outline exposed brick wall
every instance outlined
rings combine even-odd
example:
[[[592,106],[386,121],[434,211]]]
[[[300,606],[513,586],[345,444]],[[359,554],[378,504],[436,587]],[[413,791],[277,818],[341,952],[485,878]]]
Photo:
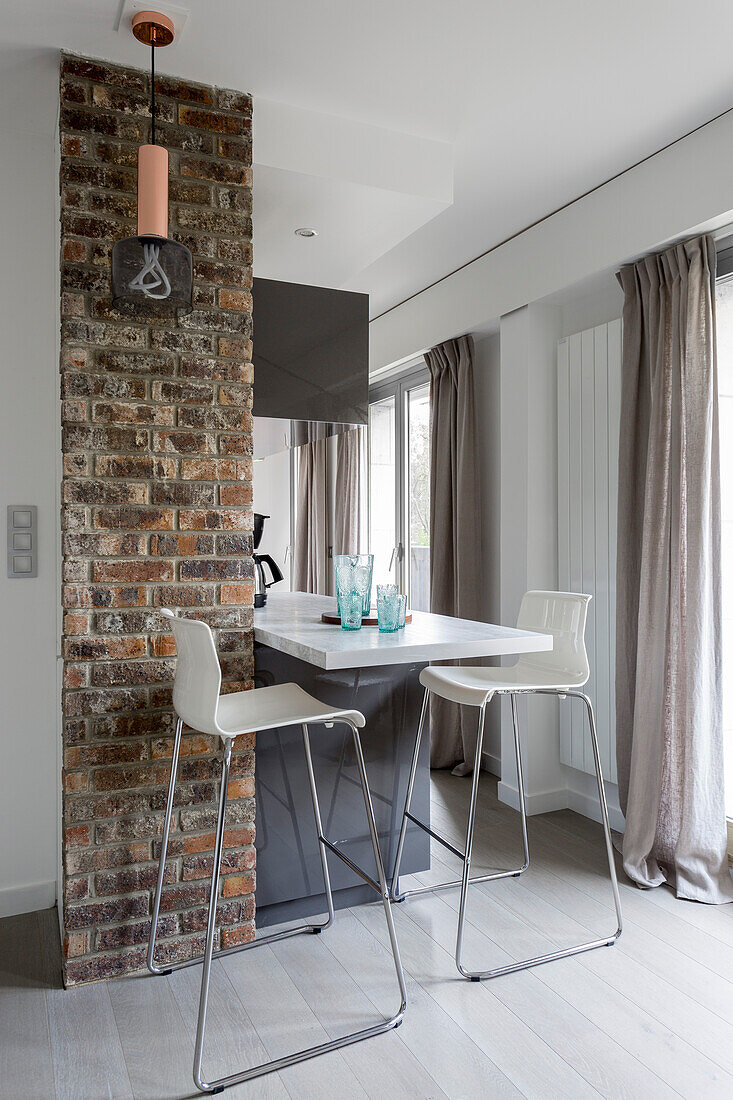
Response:
[[[63,441],[64,865],[65,977],[72,984],[132,971],[143,966],[172,747],[171,687],[174,647],[156,607],[173,606],[209,622],[217,636],[226,691],[251,687],[252,665],[251,97],[165,77],[156,79],[157,137],[170,153],[170,235],[190,247],[194,258],[194,311],[185,317],[152,321],[114,311],[109,294],[112,243],[135,233],[137,145],[149,139],[149,76],[139,71],[64,55],[61,62],[61,356]],[[180,959],[202,951],[219,771],[218,742],[186,730],[160,929],[160,958]],[[241,738],[233,753],[220,920],[222,946],[248,941],[254,935],[254,739]]]

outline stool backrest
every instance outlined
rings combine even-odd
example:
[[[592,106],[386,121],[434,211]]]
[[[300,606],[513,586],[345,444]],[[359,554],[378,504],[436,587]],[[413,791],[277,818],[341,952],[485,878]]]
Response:
[[[538,671],[550,675],[559,683],[580,686],[588,680],[590,671],[584,637],[588,605],[592,597],[586,594],[545,591],[528,591],[523,598],[517,622],[518,628],[532,630],[553,635],[555,645],[551,651],[528,654],[521,656],[516,666],[519,671],[526,669],[529,678]]]
[[[161,614],[170,621],[177,649],[177,657],[173,695],[173,703],[176,713],[188,726],[201,732],[216,733],[216,720],[221,684],[221,671],[211,628],[203,621],[178,617],[170,609],[161,609]]]

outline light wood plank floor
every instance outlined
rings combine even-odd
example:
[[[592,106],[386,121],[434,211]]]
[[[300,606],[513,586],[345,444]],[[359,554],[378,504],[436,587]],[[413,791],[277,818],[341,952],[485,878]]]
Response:
[[[415,898],[394,908],[409,990],[408,1012],[401,1029],[224,1093],[239,1100],[295,1097],[301,1100],[514,1097],[733,1097],[733,906],[709,907],[677,901],[668,890],[638,892],[620,872],[626,929],[617,945],[481,984],[459,980],[452,959],[457,913],[457,890]],[[61,990],[56,915],[51,910],[0,921],[0,1096],[5,1100],[165,1100],[198,1095],[190,1080],[200,971],[194,967],[161,979],[142,976],[65,991]],[[335,925],[322,938],[300,937],[217,962],[213,968],[207,1070],[213,1077],[361,1027],[395,1008],[396,990],[381,906],[372,904],[337,914]],[[473,888],[466,942],[466,963],[482,968],[610,932],[614,926],[600,827],[568,810],[530,819],[531,868],[524,876]],[[483,777],[474,867],[507,867],[521,862],[517,814],[498,802],[494,777]],[[469,782],[436,772],[433,779],[433,821],[458,846],[462,845]],[[413,880],[425,884],[454,876],[459,862],[434,844],[432,869]]]

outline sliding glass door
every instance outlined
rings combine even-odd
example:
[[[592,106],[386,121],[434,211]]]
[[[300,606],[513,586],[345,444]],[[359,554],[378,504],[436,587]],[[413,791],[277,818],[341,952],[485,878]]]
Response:
[[[375,554],[374,573],[375,583],[394,582],[407,594],[409,608],[429,611],[430,535],[429,512],[430,488],[430,426],[429,375],[424,365],[389,382],[373,386],[370,392],[370,500],[370,551]]]

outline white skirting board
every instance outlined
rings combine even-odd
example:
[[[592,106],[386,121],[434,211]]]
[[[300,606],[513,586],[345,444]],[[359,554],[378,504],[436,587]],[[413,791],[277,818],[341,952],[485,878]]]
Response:
[[[528,817],[563,809],[570,809],[600,823],[601,816],[597,793],[593,793],[571,788],[560,789],[536,793],[526,797],[526,806]],[[618,801],[618,792],[615,784],[605,783],[610,825],[613,830],[623,833],[626,825]],[[498,787],[498,796],[500,801],[518,810],[519,806],[518,790],[514,787],[500,780]]]
[[[566,788],[558,789],[525,794],[526,811],[529,817],[568,808],[568,797],[569,793]],[[498,798],[502,802],[516,810],[520,807],[517,788],[501,780],[498,785]]]
[[[486,752],[482,752],[482,770],[501,778],[501,758],[497,755]]]
[[[597,794],[590,794],[575,790],[568,790],[568,808],[574,811],[600,823],[601,815]],[[613,830],[620,833],[625,832],[625,820],[618,802],[618,791],[615,784],[605,784],[610,825]]]
[[[7,888],[0,890],[0,918],[13,916],[53,907],[56,901],[56,881],[48,881]]]

